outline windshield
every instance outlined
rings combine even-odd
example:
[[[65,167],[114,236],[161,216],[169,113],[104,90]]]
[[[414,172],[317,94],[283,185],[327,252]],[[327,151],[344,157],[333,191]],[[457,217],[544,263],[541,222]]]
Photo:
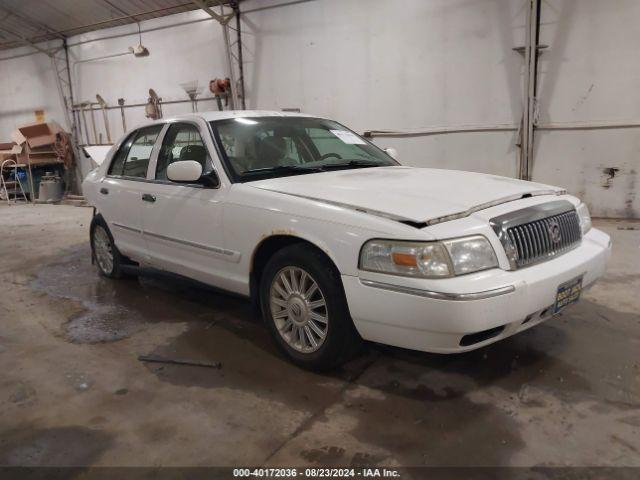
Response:
[[[398,164],[382,150],[336,122],[317,118],[299,117],[272,117],[235,118],[211,122],[214,134],[222,150],[223,156],[235,180],[242,182],[266,178],[342,169],[393,166]]]

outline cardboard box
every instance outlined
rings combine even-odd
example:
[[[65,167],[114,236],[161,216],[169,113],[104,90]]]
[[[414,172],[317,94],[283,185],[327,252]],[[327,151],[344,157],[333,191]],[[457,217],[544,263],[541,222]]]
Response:
[[[63,131],[61,127],[55,122],[50,122],[48,123],[37,123],[29,124],[18,127],[19,132],[26,141],[30,148],[43,147],[41,146],[55,144],[56,134]]]
[[[22,146],[18,145],[13,142],[2,142],[0,145],[0,163],[7,159],[12,159],[17,160],[18,155],[22,153]]]
[[[14,130],[11,134],[12,139],[15,144],[21,145],[25,143],[26,142],[26,138],[21,134],[19,130]]]

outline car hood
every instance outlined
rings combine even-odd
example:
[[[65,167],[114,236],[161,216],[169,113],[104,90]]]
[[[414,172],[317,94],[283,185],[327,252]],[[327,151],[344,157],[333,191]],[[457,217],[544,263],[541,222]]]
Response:
[[[465,216],[478,210],[528,196],[565,193],[561,188],[499,176],[462,171],[398,166],[344,170],[283,177],[252,182],[248,185],[262,189],[324,202],[402,221],[431,224]]]

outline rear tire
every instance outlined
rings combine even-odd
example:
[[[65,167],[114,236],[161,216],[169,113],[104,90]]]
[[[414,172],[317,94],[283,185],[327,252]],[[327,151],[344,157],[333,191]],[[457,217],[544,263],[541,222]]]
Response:
[[[124,274],[122,267],[125,262],[124,258],[120,253],[115,245],[112,235],[105,221],[100,216],[96,216],[92,222],[90,230],[90,239],[93,258],[98,267],[100,274],[109,278],[121,278]]]
[[[339,366],[351,358],[361,343],[350,316],[339,272],[328,258],[319,250],[303,244],[297,244],[284,248],[275,253],[267,263],[261,277],[260,286],[260,301],[262,313],[272,337],[282,352],[297,365],[310,370],[323,371]]]

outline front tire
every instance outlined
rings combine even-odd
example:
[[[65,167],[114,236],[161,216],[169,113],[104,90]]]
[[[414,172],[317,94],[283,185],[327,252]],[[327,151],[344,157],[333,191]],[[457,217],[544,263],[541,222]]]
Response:
[[[340,276],[335,267],[323,253],[312,247],[300,243],[285,248],[275,253],[265,267],[260,284],[261,309],[269,330],[278,347],[296,364],[304,368],[320,371],[333,368],[347,361],[356,350],[360,340],[351,320]]]

